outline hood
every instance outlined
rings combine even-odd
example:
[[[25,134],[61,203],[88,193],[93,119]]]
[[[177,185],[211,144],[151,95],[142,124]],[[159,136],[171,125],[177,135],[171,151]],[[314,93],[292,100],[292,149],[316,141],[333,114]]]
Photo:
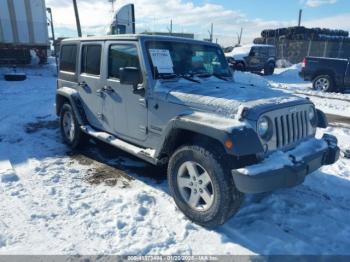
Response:
[[[230,57],[235,59],[236,60],[244,60],[245,57],[249,56],[249,54],[251,50],[252,46],[251,45],[247,45],[247,46],[238,47],[234,48],[231,52],[225,54],[226,57]]]
[[[206,81],[202,83],[191,83],[179,81],[180,82],[163,83],[168,91],[166,98],[168,102],[188,106],[200,110],[213,112],[231,118],[239,118],[243,108],[252,108],[259,107],[260,110],[271,108],[282,107],[298,103],[307,103],[307,100],[290,94],[286,92],[265,87],[260,87],[245,85],[233,82],[215,82]]]

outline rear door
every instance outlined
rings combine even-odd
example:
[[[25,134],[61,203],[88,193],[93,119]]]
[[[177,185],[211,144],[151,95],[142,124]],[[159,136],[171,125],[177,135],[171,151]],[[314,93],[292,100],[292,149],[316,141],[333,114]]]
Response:
[[[132,85],[120,84],[120,69],[126,67],[135,67],[141,69],[139,50],[137,43],[132,41],[128,42],[117,42],[111,41],[106,43],[105,52],[107,72],[103,109],[105,117],[105,129],[118,136],[130,141],[144,141],[147,136],[147,105],[145,96],[145,92],[135,92]],[[140,84],[142,87],[144,84]]]
[[[98,129],[102,129],[103,118],[104,118],[102,111],[102,93],[103,83],[101,80],[101,62],[102,56],[103,42],[91,42],[87,43],[82,43],[80,49],[80,71],[78,83],[79,87],[79,93],[82,100],[86,115],[89,122],[92,126]]]
[[[258,59],[259,61],[257,66],[260,68],[264,68],[265,64],[267,61],[269,57],[269,49],[266,47],[259,47],[258,55]]]
[[[248,58],[248,66],[250,70],[254,70],[254,69],[258,68],[260,62],[260,58],[259,49],[258,47],[252,47]]]

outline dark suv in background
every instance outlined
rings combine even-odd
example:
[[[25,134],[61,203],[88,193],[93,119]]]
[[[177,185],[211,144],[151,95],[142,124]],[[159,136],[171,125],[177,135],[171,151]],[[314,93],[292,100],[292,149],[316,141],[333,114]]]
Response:
[[[276,48],[272,45],[267,45],[251,44],[249,45],[245,45],[233,48],[231,51],[224,53],[231,67],[236,70],[243,71],[247,71],[259,73],[263,70],[265,75],[273,75],[276,63]]]

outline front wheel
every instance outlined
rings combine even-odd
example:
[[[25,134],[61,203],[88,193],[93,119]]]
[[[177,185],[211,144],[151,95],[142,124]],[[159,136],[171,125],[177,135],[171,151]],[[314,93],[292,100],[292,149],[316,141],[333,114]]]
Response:
[[[238,210],[242,199],[242,195],[236,188],[229,170],[220,159],[220,154],[212,152],[201,146],[183,146],[176,151],[170,159],[168,167],[168,180],[171,193],[174,198],[175,202],[181,211],[191,220],[203,226],[210,227],[214,227],[222,224]]]

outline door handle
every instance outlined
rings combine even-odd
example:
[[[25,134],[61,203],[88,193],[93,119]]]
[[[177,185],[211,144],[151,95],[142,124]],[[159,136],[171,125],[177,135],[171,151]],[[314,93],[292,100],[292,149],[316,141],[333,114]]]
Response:
[[[110,86],[104,86],[103,89],[104,92],[110,93],[114,93],[115,92],[113,88]]]
[[[84,88],[87,86],[87,83],[84,81],[80,82],[79,81],[78,86]]]
[[[103,97],[104,90],[102,89],[104,88],[96,90],[96,92],[99,96]]]

